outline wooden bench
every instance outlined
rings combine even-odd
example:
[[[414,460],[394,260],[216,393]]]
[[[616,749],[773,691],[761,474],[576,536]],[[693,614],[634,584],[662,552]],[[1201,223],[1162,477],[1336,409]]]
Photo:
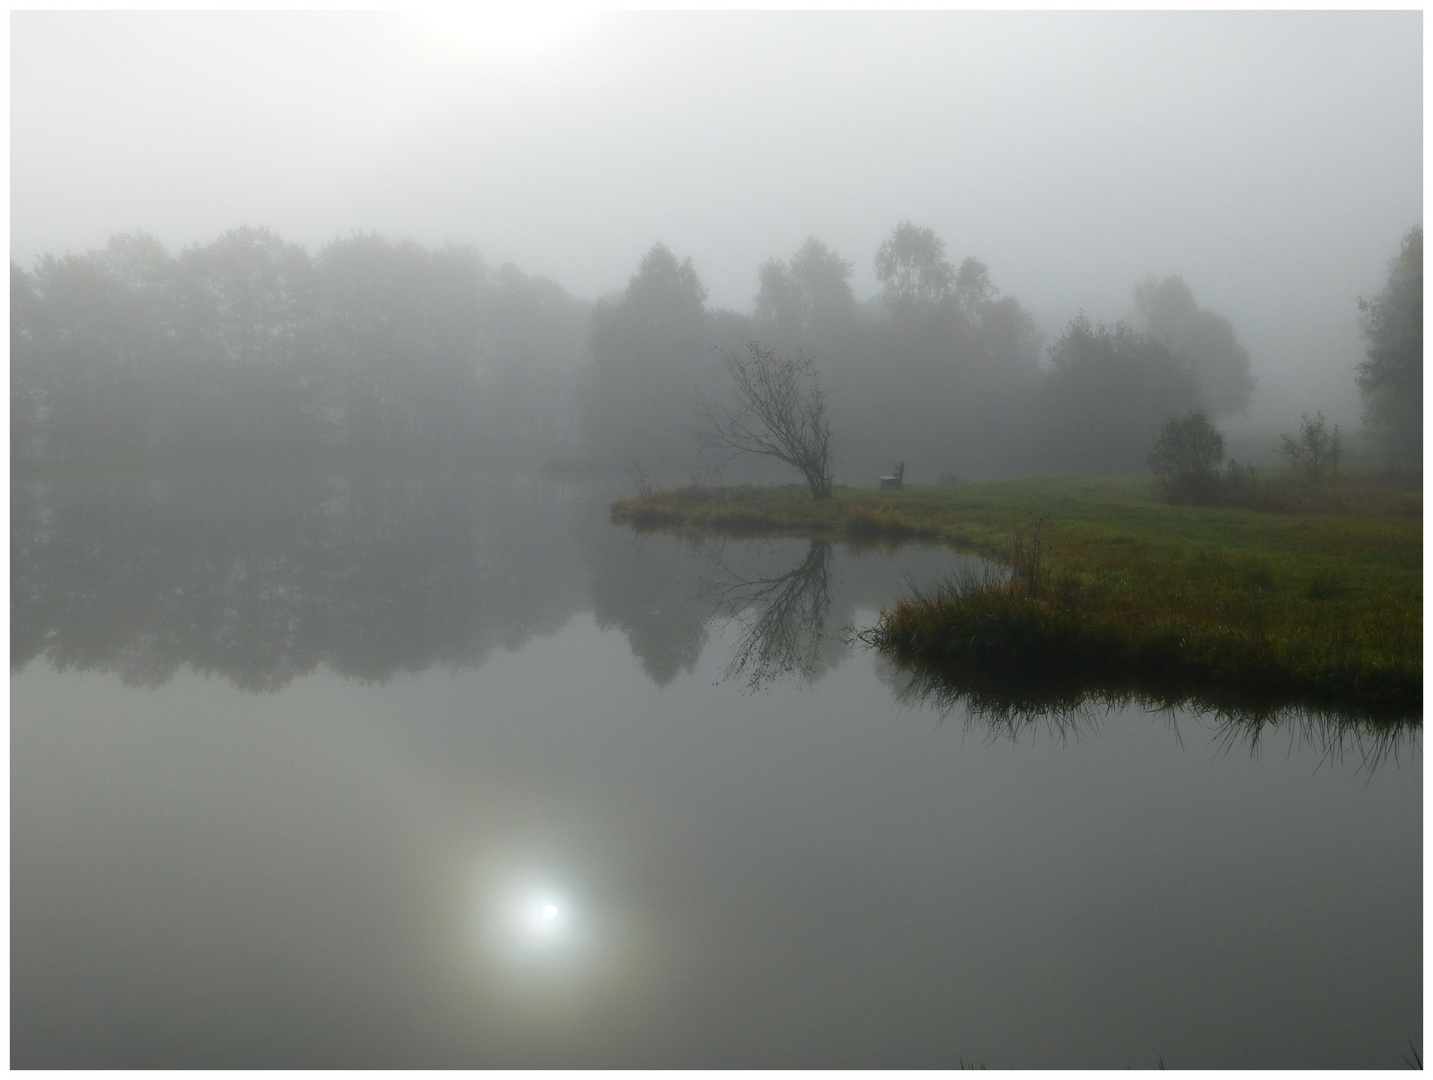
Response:
[[[893,475],[878,477],[879,485],[881,490],[902,490],[903,486],[904,462],[896,464]]]

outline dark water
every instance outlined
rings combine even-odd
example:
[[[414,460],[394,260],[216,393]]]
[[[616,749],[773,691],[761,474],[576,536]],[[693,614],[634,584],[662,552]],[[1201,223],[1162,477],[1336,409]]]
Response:
[[[631,535],[607,524],[601,495],[524,478],[427,472],[356,477],[207,477],[12,484],[12,1064],[34,1066],[869,1066],[1399,1067],[1422,1043],[1421,732],[1407,728],[1389,741],[1305,718],[1250,730],[1217,716],[1094,708],[1060,722],[996,723],[911,699],[907,679],[846,638],[905,587],[947,573],[958,557],[945,550],[858,551],[803,542],[697,542]]]

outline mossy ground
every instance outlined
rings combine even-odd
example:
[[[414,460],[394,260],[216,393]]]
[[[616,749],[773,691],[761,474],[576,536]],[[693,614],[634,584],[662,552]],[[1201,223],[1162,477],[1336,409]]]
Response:
[[[923,538],[944,541],[1009,563],[1016,531],[1040,526],[1043,576],[1036,587],[1014,588],[1004,581],[951,583],[926,595],[896,599],[868,638],[899,663],[931,673],[979,672],[1026,685],[1033,679],[1076,677],[1122,682],[1147,680],[1213,692],[1263,693],[1337,706],[1411,712],[1421,710],[1422,493],[1355,478],[1299,494],[1296,513],[1164,504],[1147,478],[1035,479],[886,491],[838,488],[831,499],[815,503],[801,487],[690,488],[616,502],[612,519],[638,528],[839,537],[850,539]]]

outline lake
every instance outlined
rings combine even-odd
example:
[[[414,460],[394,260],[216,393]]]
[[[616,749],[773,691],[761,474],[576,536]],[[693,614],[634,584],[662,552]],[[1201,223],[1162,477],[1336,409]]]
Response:
[[[1423,1047],[1421,729],[1382,738],[1307,715],[1253,728],[1228,716],[1095,705],[1063,717],[996,718],[928,700],[853,636],[904,589],[934,582],[974,558],[943,549],[641,536],[607,523],[608,491],[524,475],[417,470],[359,474],[209,474],[12,481],[11,1046],[14,1067],[1156,1067],[1398,1068]]]

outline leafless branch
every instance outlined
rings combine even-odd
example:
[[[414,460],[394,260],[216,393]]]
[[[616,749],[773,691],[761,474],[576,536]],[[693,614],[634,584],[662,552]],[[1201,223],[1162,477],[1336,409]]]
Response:
[[[698,406],[705,421],[697,436],[705,447],[738,453],[772,457],[799,470],[817,500],[831,495],[830,443],[831,433],[825,414],[825,397],[818,384],[814,364],[808,356],[785,357],[752,341],[744,355],[724,354],[724,362],[736,389],[737,406],[733,408],[703,402]]]

